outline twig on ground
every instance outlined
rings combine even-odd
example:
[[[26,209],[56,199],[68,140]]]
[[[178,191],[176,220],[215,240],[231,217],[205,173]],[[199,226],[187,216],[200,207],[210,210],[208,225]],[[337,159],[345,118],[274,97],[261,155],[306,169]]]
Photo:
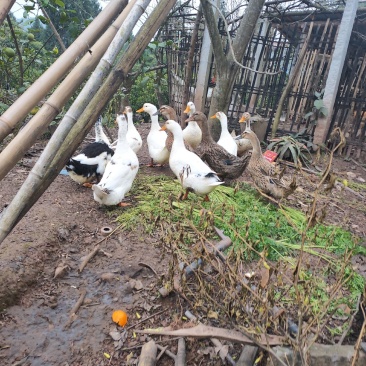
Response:
[[[126,332],[127,331],[132,328],[133,328],[150,319],[167,311],[169,309],[167,308],[165,309],[164,309],[147,317],[148,318],[145,318],[135,324],[132,325],[126,328]]]
[[[363,296],[364,298],[362,302],[361,303],[361,308],[363,316],[363,322],[357,341],[354,348],[355,350],[353,357],[351,366],[355,366],[358,359],[360,347],[362,340],[366,330],[366,316],[364,308],[365,308],[365,304],[364,299],[365,301],[365,296],[366,292],[364,290]]]
[[[195,327],[173,330],[170,328],[149,329],[141,330],[135,330],[136,333],[148,334],[165,335],[179,336],[183,337],[206,338],[218,338],[226,340],[240,343],[253,345],[254,344],[267,345],[267,341],[269,345],[281,345],[284,341],[284,337],[271,335],[266,335],[262,334],[259,341],[254,341],[247,336],[240,332],[233,330],[229,330],[222,328],[208,326],[201,324],[194,326]]]
[[[366,171],[366,168],[359,163],[355,160],[352,158],[351,157],[351,161],[360,167],[364,170]]]
[[[81,273],[89,261],[96,255],[100,248],[100,244],[97,244],[92,251],[88,254],[80,265],[78,271],[80,273]]]
[[[86,294],[86,290],[84,288],[81,292],[78,300],[72,309],[69,316],[69,320],[67,322],[64,327],[64,329],[68,329],[73,322],[76,318],[76,314],[79,309],[81,306],[85,298]]]
[[[342,345],[343,342],[348,333],[352,326],[353,322],[353,321],[359,310],[359,307],[361,299],[361,294],[359,294],[357,303],[355,312],[353,314],[350,319],[349,323],[347,327],[340,338],[338,342],[338,345]]]
[[[175,366],[185,366],[186,364],[186,351],[185,342],[184,338],[179,338],[178,341],[178,348],[177,353],[176,355],[171,352],[172,351],[167,350],[167,347],[162,347],[161,345],[157,345],[157,346],[159,350],[160,348],[161,352],[159,355],[159,359],[163,353],[164,353],[173,359],[175,363]]]

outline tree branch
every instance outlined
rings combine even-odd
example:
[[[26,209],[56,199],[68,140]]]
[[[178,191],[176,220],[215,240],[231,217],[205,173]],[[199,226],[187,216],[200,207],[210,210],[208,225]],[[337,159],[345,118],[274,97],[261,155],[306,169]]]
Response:
[[[10,18],[8,14],[7,17],[6,15],[7,20],[15,46],[17,53],[19,64],[19,70],[20,74],[19,81],[20,86],[24,85],[23,84],[24,71],[23,68],[23,61],[20,48],[19,47],[14,29],[12,25],[11,19]]]
[[[208,0],[201,0],[202,7],[202,11],[204,15],[205,20],[205,24],[209,32],[210,37],[213,47],[213,51],[217,68],[218,75],[221,69],[227,67],[227,61],[222,44],[222,41],[218,29],[217,24],[217,20],[214,14],[212,7],[212,3]]]

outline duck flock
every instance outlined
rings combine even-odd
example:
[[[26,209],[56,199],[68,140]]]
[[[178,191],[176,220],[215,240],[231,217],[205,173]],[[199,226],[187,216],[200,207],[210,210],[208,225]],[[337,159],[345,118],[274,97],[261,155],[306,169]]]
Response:
[[[190,192],[203,196],[208,202],[210,192],[220,185],[239,178],[246,169],[251,176],[255,185],[264,193],[278,199],[286,197],[296,189],[296,179],[287,180],[277,164],[270,162],[263,156],[258,138],[250,126],[250,114],[245,112],[238,122],[247,124],[242,135],[234,136],[228,132],[227,115],[220,111],[209,118],[219,120],[221,125],[221,135],[216,143],[210,133],[209,121],[203,112],[197,111],[193,102],[189,102],[184,112],[188,114],[187,125],[183,130],[178,122],[175,110],[170,106],[164,105],[159,108],[150,103],[145,103],[142,108],[138,109],[136,113],[147,112],[151,119],[151,127],[146,140],[150,159],[150,166],[168,164],[184,190],[180,198],[185,200]],[[123,206],[128,205],[122,201],[131,188],[139,169],[138,151],[142,148],[143,141],[133,122],[133,112],[131,107],[125,107],[123,113],[117,115],[116,122],[118,126],[118,140],[112,144],[102,129],[102,120],[100,116],[95,125],[95,141],[86,146],[79,154],[71,158],[66,165],[66,169],[73,180],[93,190],[94,200],[103,205],[111,206],[116,205]],[[166,119],[162,127],[159,123],[159,113]]]

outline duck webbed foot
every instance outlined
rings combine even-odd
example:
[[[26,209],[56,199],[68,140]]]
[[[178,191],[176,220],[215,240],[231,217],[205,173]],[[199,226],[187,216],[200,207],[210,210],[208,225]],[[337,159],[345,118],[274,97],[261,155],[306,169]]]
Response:
[[[91,183],[83,183],[82,186],[88,188],[92,188],[93,184]]]

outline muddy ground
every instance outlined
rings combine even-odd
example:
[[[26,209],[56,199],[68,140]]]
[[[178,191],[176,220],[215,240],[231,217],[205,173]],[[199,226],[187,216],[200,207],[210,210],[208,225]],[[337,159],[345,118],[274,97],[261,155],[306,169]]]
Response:
[[[180,321],[182,314],[188,307],[181,298],[175,295],[162,299],[158,294],[162,276],[168,271],[168,254],[164,253],[158,235],[144,235],[138,227],[133,231],[125,232],[117,231],[106,239],[101,233],[101,228],[107,226],[114,230],[119,225],[113,221],[118,211],[112,214],[93,200],[91,190],[78,185],[65,175],[59,175],[46,192],[17,226],[0,247],[0,306],[5,309],[0,315],[0,365],[33,365],[34,366],[55,365],[121,365],[134,364],[147,337],[128,330],[126,339],[117,359],[114,342],[109,333],[115,326],[111,320],[112,311],[119,308],[125,309],[129,316],[128,327],[133,325],[150,316],[139,328],[167,326],[172,322]],[[362,238],[366,238],[365,209],[365,192],[358,193],[339,186],[333,190],[334,200],[329,204],[327,222],[346,228]],[[0,209],[4,209],[21,185],[47,141],[41,139],[0,184]],[[198,342],[187,338],[187,365],[220,365],[225,364],[218,356],[211,360],[207,349],[209,341]],[[347,162],[338,157],[334,162],[334,170],[339,178],[366,182],[366,169],[360,164],[353,161]],[[168,167],[150,168],[143,165],[149,162],[146,146],[138,153],[141,166],[139,174],[172,174]],[[102,250],[89,262],[81,273],[77,270],[85,256],[91,252],[97,243],[101,243]],[[83,291],[86,291],[86,299],[70,325],[70,312]],[[301,208],[304,195],[308,194],[305,183],[291,202],[294,206]],[[355,267],[362,273],[366,272],[366,258],[354,258]],[[174,365],[173,361],[164,354],[158,365]],[[140,129],[144,142],[150,125],[144,124]],[[55,270],[59,265],[63,266],[65,274],[55,278]],[[164,343],[172,351],[176,351],[176,340]],[[251,181],[244,173],[243,180]],[[107,273],[108,277],[105,282],[102,278]]]

